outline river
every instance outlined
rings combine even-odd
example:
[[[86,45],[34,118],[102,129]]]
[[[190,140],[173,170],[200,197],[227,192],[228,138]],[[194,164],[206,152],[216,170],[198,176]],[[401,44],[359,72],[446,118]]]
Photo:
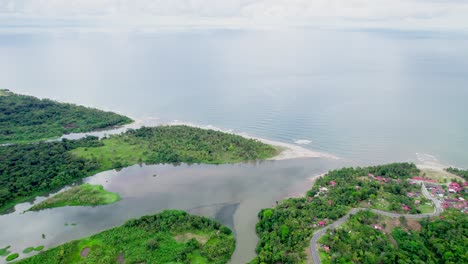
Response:
[[[468,36],[437,32],[365,31],[316,30],[304,28],[285,30],[202,30],[150,33],[135,32],[117,33],[62,32],[56,34],[0,33],[0,87],[20,93],[85,105],[126,114],[138,121],[134,127],[179,122],[211,127],[295,145],[336,156],[341,159],[309,158],[230,165],[179,165],[134,166],[118,171],[108,171],[86,179],[86,182],[103,184],[107,189],[120,193],[123,199],[115,204],[99,207],[68,207],[21,214],[31,205],[27,203],[16,206],[16,212],[0,216],[0,247],[8,245],[20,253],[25,247],[42,244],[48,247],[97,232],[122,223],[128,219],[170,208],[182,209],[215,218],[235,229],[239,241],[231,263],[244,263],[252,258],[257,240],[255,233],[256,215],[261,208],[272,206],[283,197],[304,193],[311,184],[311,177],[345,165],[361,165],[400,161],[468,167],[468,120],[466,100],[468,96]]]

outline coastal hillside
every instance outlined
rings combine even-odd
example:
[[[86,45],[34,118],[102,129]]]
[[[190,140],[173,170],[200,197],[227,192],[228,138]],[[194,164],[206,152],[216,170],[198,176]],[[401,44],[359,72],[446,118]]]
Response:
[[[456,191],[443,191],[452,185],[462,186],[458,183],[447,183],[448,187],[444,185],[438,185],[426,177],[414,164],[406,163],[396,163],[392,164],[370,167],[346,168],[331,171],[322,177],[316,180],[315,185],[307,193],[307,197],[286,199],[273,208],[263,209],[259,214],[259,221],[256,227],[260,240],[256,249],[258,256],[250,263],[300,263],[311,257],[316,261],[316,257],[309,255],[317,252],[311,252],[316,243],[312,241],[313,234],[335,223],[345,221],[350,212],[354,210],[367,210],[398,219],[398,217],[417,219],[437,216],[442,210],[451,207],[463,212],[468,209],[465,202],[466,193],[461,191],[463,187]],[[372,246],[372,250],[367,247],[361,248],[361,251],[352,251],[352,256],[345,255],[342,243],[344,238],[330,236],[325,239],[326,252],[321,251],[322,259],[329,259],[341,263],[360,263],[366,257],[372,258],[377,261],[371,263],[395,263],[399,255],[396,251],[383,256],[374,251],[390,250],[391,245],[386,245],[385,239],[374,236],[376,244]],[[357,233],[349,236],[354,237],[365,245],[365,236],[373,234],[363,229],[362,234]],[[466,226],[465,228],[465,239],[452,240],[451,248],[459,248],[461,243],[466,243]],[[461,229],[455,226],[446,230],[452,232],[456,232]],[[379,224],[378,229],[385,227],[376,218],[373,224]],[[456,218],[464,218],[466,223],[466,214],[461,213]],[[360,213],[356,216],[351,218],[351,225],[353,220],[366,213]],[[439,239],[449,239],[449,236],[440,234]],[[367,256],[363,255],[366,250],[375,255]],[[346,247],[350,248],[354,246],[351,241]],[[410,237],[408,243],[418,236]],[[460,194],[461,199],[452,198]],[[445,197],[443,203],[439,196]],[[333,248],[329,245],[339,245]],[[452,205],[451,200],[457,201]],[[429,236],[436,234],[430,232]]]
[[[62,103],[47,99],[40,99],[30,96],[16,94],[7,90],[0,90],[0,143],[8,143],[27,142],[47,139],[59,137],[65,134],[73,133],[86,132],[132,123],[130,118],[114,113],[72,104]]]
[[[36,255],[18,262],[23,264],[88,263],[177,263],[223,264],[228,262],[235,248],[235,240],[231,230],[208,218],[190,215],[182,211],[168,210],[154,215],[144,216],[139,219],[129,220],[125,224],[79,240],[72,241],[40,253]]]
[[[432,263],[468,263],[468,256],[466,249],[468,238],[468,215],[454,209],[450,209],[434,219],[427,218],[417,221],[404,218],[394,219],[388,218],[369,211],[362,211],[350,217],[346,222],[336,229],[331,229],[319,240],[320,248],[321,263],[325,264],[332,263]]]
[[[161,127],[143,128],[128,131],[122,134],[102,139],[91,136],[77,140],[67,140],[48,142],[42,142],[35,144],[20,144],[4,146],[0,148],[0,211],[12,207],[17,203],[60,188],[83,178],[105,170],[116,169],[136,164],[180,163],[178,162],[216,164],[242,162],[252,160],[261,160],[275,156],[279,150],[274,147],[255,140],[217,131],[184,126],[165,126]]]

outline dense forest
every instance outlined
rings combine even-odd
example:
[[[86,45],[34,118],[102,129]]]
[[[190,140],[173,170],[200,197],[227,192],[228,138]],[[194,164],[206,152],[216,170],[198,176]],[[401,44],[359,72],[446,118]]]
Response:
[[[252,160],[263,159],[274,156],[277,152],[275,148],[255,140],[243,138],[239,136],[211,130],[207,130],[185,126],[163,126],[165,127],[142,128],[100,140],[95,137],[88,137],[78,140],[65,140],[54,142],[43,142],[35,144],[23,144],[4,146],[0,148],[0,211],[10,207],[19,202],[64,186],[84,177],[90,176],[100,171],[123,167],[140,163],[150,164],[183,162],[192,163],[212,163],[216,164]]]
[[[361,168],[347,168],[331,171],[324,176],[316,180],[314,187],[307,192],[307,197],[287,199],[281,202],[274,208],[260,210],[258,223],[256,229],[260,239],[256,249],[258,256],[250,263],[299,263],[305,259],[304,249],[308,246],[309,241],[314,231],[320,228],[320,224],[328,224],[343,216],[353,207],[366,207],[379,208],[382,199],[392,198],[386,206],[388,211],[402,212],[402,205],[408,206],[413,214],[421,212],[414,203],[414,199],[406,196],[407,192],[417,187],[409,185],[404,179],[420,174],[420,172],[414,164],[406,163],[396,163],[386,165]],[[384,180],[380,181],[379,175]]]
[[[387,232],[374,227],[386,226],[384,217],[365,211],[360,212],[352,216],[341,226],[334,230],[330,230],[325,236],[320,239],[320,243],[326,246],[329,252],[324,254],[326,250],[322,249],[323,263],[406,263],[468,263],[468,255],[466,248],[468,241],[468,216],[457,210],[450,209],[435,219],[425,219],[420,222],[420,229],[411,228],[404,220]]]
[[[131,123],[131,119],[127,117],[113,113],[71,104],[61,103],[46,99],[39,99],[35,97],[15,94],[6,90],[0,90],[0,143],[27,142],[58,137],[73,132],[85,132]]]
[[[389,237],[385,235],[383,231],[378,230],[373,226],[381,222],[381,216],[368,211],[361,211],[352,216],[343,224],[338,228],[329,231],[321,238],[319,242],[327,247],[328,253],[322,254],[322,263],[363,263],[367,264],[382,263],[395,263],[395,253],[396,247],[391,241]],[[323,248],[321,251],[325,251]]]
[[[22,144],[6,146],[0,148],[0,186],[0,211],[10,207],[17,203],[33,197],[40,194],[55,190],[84,177],[92,175],[99,168],[99,164],[95,161],[89,160],[72,155],[69,151],[80,146],[87,147],[99,146],[103,144],[95,137],[88,137],[78,140],[64,140],[56,142],[43,142],[35,144]]]
[[[77,156],[97,161],[102,166],[102,170],[127,166],[139,163],[153,164],[160,163],[176,163],[180,162],[193,163],[204,163],[215,164],[230,163],[269,158],[277,154],[277,150],[271,146],[252,139],[247,139],[240,136],[212,130],[208,130],[187,126],[160,126],[156,127],[145,127],[135,130],[132,129],[120,135],[114,135],[109,138],[102,140],[103,145],[101,147],[91,148],[82,147],[72,151]]]
[[[35,256],[17,262],[27,264],[82,263],[202,263],[224,264],[228,262],[235,248],[235,240],[231,230],[208,218],[190,215],[182,211],[168,210],[155,215],[145,216],[135,220],[130,220],[122,226],[111,229],[83,239],[72,241],[40,253]]]
[[[461,177],[466,181],[468,181],[468,170],[464,170],[456,168],[455,168],[449,167],[451,168],[447,168],[446,171]]]

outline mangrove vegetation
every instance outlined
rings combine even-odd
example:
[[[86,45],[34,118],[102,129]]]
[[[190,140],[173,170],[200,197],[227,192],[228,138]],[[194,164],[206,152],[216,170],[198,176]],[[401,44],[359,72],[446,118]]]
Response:
[[[76,186],[55,195],[33,206],[28,210],[35,211],[42,210],[42,209],[59,207],[68,206],[94,206],[110,204],[116,202],[120,200],[120,196],[118,194],[106,191],[102,185],[81,184],[83,185]]]
[[[182,211],[168,210],[154,215],[144,216],[139,219],[130,220],[121,226],[107,230],[92,236],[70,242],[42,252],[36,255],[18,262],[23,264],[86,263],[201,263],[223,264],[228,262],[235,248],[235,240],[231,230],[208,218],[190,215]]]
[[[51,142],[41,142],[33,144],[17,144],[0,147],[0,211],[4,210],[38,195],[57,190],[80,179],[105,170],[116,169],[140,163],[152,164],[185,162],[190,163],[207,163],[216,164],[265,159],[277,155],[277,149],[271,146],[255,140],[217,131],[184,126],[163,126],[149,128],[145,127],[102,139],[90,136],[77,140],[64,140]]]

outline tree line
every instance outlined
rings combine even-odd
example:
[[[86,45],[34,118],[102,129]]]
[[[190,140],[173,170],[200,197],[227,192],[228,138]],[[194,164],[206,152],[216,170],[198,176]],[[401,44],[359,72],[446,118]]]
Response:
[[[256,249],[258,256],[250,263],[299,263],[305,260],[304,250],[308,245],[314,231],[319,228],[321,220],[328,224],[343,216],[353,207],[358,207],[359,203],[389,195],[400,200],[415,209],[414,200],[406,197],[406,192],[410,186],[403,180],[421,173],[413,163],[395,163],[385,165],[360,168],[345,168],[328,172],[325,176],[317,179],[312,189],[308,191],[306,197],[300,198],[290,198],[282,201],[275,207],[261,210],[258,216],[259,220],[256,229],[260,239]],[[381,183],[368,176],[369,174],[386,177],[395,180],[388,183]]]
[[[100,139],[91,136],[77,140],[67,140],[29,144],[17,144],[0,147],[0,211],[29,198],[55,190],[80,179],[105,170],[115,169],[140,163],[152,164],[185,162],[190,163],[212,163],[217,164],[262,159],[273,156],[278,152],[271,146],[258,141],[222,132],[185,126],[163,126],[130,130],[125,133],[108,138]],[[125,156],[119,157],[117,149],[121,151]]]
[[[9,91],[3,90],[0,96],[0,143],[26,142],[59,137],[65,134],[91,131],[131,123],[132,121],[130,118],[114,113],[72,104],[62,103],[47,99],[39,99],[35,97],[15,94]]]

